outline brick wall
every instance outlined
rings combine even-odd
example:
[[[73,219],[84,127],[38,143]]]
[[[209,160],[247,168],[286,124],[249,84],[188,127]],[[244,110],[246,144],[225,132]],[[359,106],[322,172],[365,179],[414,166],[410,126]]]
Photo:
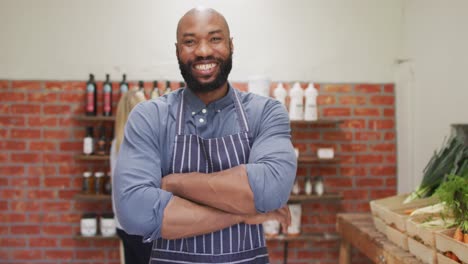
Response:
[[[110,204],[76,201],[71,198],[81,189],[81,173],[85,170],[108,169],[108,163],[76,161],[73,156],[81,153],[86,124],[73,118],[84,113],[84,96],[85,82],[16,81],[0,80],[0,175],[0,263],[119,263],[118,241],[111,240],[97,241],[73,240],[73,235],[79,233],[79,220],[82,213],[90,211],[103,212],[111,211]],[[299,181],[302,186],[306,175],[314,176],[319,174],[324,176],[326,191],[343,193],[343,201],[332,201],[303,204],[302,228],[304,232],[334,232],[335,213],[340,212],[365,212],[369,210],[368,200],[393,195],[396,191],[396,150],[394,88],[392,84],[373,85],[363,84],[316,84],[319,91],[320,117],[344,119],[343,124],[329,126],[303,125],[296,126],[293,132],[294,145],[304,153],[312,153],[318,146],[332,146],[341,157],[339,164],[303,165],[298,170]],[[289,263],[337,263],[338,242],[301,242],[290,242],[289,249]],[[283,255],[282,243],[268,242],[272,263],[281,263]],[[368,263],[360,254],[354,254],[353,263]],[[116,82],[114,86],[114,105],[118,98]],[[246,83],[236,83],[241,90],[246,90]],[[144,87],[149,90],[152,85],[149,81]],[[179,83],[175,82],[170,85],[176,89]],[[98,83],[98,91],[102,90],[102,83]],[[161,90],[165,84],[160,83]]]

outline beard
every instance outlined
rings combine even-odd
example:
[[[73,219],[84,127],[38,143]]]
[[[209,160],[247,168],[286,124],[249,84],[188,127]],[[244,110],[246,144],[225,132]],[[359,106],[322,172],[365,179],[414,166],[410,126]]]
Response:
[[[230,72],[232,68],[232,52],[231,50],[229,57],[225,60],[211,56],[207,57],[198,57],[193,61],[188,61],[185,65],[178,57],[179,68],[182,75],[186,83],[186,87],[190,89],[193,93],[206,93],[215,90],[219,88],[226,83]],[[212,82],[206,83],[201,83],[194,77],[192,73],[192,69],[193,63],[203,60],[215,60],[219,64],[220,70],[216,77]]]

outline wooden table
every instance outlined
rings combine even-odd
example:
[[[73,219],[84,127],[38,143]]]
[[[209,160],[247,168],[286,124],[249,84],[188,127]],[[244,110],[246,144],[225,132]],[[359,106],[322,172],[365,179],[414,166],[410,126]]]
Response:
[[[385,235],[377,231],[373,223],[371,214],[350,214],[338,214],[337,219],[337,231],[342,237],[341,241],[339,263],[342,264],[351,264],[351,245],[367,256],[371,260],[375,263],[384,264],[399,264],[403,263],[408,264],[422,264],[422,262],[416,259],[413,255],[397,246],[388,240]]]

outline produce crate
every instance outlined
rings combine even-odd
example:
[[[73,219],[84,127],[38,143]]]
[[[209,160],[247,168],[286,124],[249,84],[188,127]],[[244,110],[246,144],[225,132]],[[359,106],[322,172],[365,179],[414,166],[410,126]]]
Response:
[[[424,263],[429,264],[437,264],[437,252],[435,248],[432,248],[410,237],[408,237],[408,244],[409,252],[415,256]]]
[[[429,215],[419,215],[421,216],[409,217],[406,223],[406,229],[408,236],[420,240],[426,245],[434,249],[436,248],[435,237],[435,233],[446,229],[442,227],[425,227],[421,225],[424,220],[426,220]]]
[[[383,220],[384,214],[384,210],[388,209],[392,209],[397,207],[400,206],[408,195],[409,194],[403,194],[401,195],[393,196],[381,199],[370,201],[370,207],[372,214],[373,215],[378,217]]]
[[[386,230],[387,226],[384,221],[377,217],[378,216],[373,216],[373,219],[374,225],[378,231],[384,234],[386,234]]]
[[[440,253],[437,253],[437,263],[440,264],[459,264],[459,262],[457,262],[447,257]]]
[[[407,251],[408,251],[408,238],[407,234],[402,232],[397,229],[396,229],[391,226],[387,225],[387,226],[385,229],[387,238],[392,242],[401,248]]]
[[[436,233],[436,246],[438,253],[442,254],[445,252],[450,251],[456,255],[463,263],[468,263],[468,243],[464,243],[453,239],[454,231],[455,233],[455,228],[450,229],[446,230]],[[455,263],[457,262],[452,262]]]

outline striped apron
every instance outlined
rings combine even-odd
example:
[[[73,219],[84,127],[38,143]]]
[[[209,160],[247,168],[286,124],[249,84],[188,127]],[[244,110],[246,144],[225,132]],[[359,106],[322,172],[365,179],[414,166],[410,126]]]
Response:
[[[168,240],[160,238],[154,241],[150,263],[257,263],[261,264],[269,263],[268,255],[262,225],[249,225],[241,223],[215,232],[182,239]],[[176,119],[176,134],[170,173],[180,173],[195,172],[211,173],[227,169],[238,165],[247,163],[250,150],[248,135],[249,129],[245,113],[238,96],[238,92],[234,90],[235,96],[234,100],[238,123],[241,129],[240,133],[218,138],[205,139],[195,135],[185,135],[184,130],[184,93],[183,91]]]

